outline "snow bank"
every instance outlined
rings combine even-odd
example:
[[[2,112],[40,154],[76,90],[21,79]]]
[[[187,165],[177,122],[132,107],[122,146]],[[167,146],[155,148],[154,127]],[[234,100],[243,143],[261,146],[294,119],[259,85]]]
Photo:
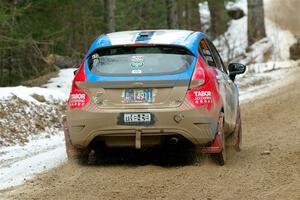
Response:
[[[247,74],[246,76],[242,77],[237,77],[237,82],[239,89],[240,97],[239,99],[241,103],[245,103],[249,101],[255,100],[260,97],[270,93],[276,89],[282,87],[282,82],[285,82],[295,68],[291,66],[291,67],[278,68],[277,70],[267,71],[259,73],[255,73]],[[299,63],[297,66],[300,67]]]
[[[18,86],[19,87],[0,87],[0,146],[7,146],[17,144],[24,144],[28,142],[31,135],[38,135],[42,133],[47,133],[49,137],[56,134],[60,130],[62,129],[60,122],[62,116],[66,108],[66,101],[68,97],[72,81],[74,69],[65,69],[60,71],[58,77],[51,79],[44,87],[48,88]]]
[[[242,9],[245,14],[249,13],[248,12],[247,5],[247,0],[239,0],[235,2],[228,2],[226,5],[226,9],[229,9],[227,10],[231,9],[238,8]]]
[[[0,189],[21,184],[26,180],[31,178],[36,174],[56,166],[67,160],[66,157],[63,133],[60,121],[62,116],[65,111],[66,103],[69,93],[73,77],[73,71],[76,69],[65,69],[60,71],[58,77],[50,80],[49,83],[43,86],[45,88],[35,87],[26,87],[22,86],[14,87],[0,87]]]
[[[58,77],[50,79],[49,81],[50,82],[43,86],[49,89],[54,90],[59,92],[63,95],[65,99],[67,99],[69,95],[72,83],[74,76],[73,72],[77,69],[75,68],[69,68],[71,69],[66,69],[60,70]]]
[[[46,84],[42,87],[27,87],[23,86],[11,87],[0,87],[0,100],[7,99],[8,99],[13,96],[16,96],[21,99],[27,101],[32,102],[37,104],[41,103],[39,101],[32,97],[32,95],[37,94],[43,96],[44,96],[47,101],[55,101],[60,100],[64,101],[68,98],[71,87],[73,76],[74,78],[73,71],[76,69],[72,68],[70,69],[64,69],[60,71],[58,77],[53,78],[48,81],[50,82]]]
[[[296,61],[292,60],[288,60],[286,61],[273,61],[265,63],[255,63],[248,66],[249,69],[247,70],[245,75],[251,74],[255,72],[255,73],[259,73],[273,71],[280,69],[286,68],[290,68],[299,67],[300,65],[300,60]]]
[[[47,101],[43,102],[39,102],[34,99],[34,101],[28,100],[24,100],[16,96],[11,96],[1,100],[0,101],[0,147],[13,145],[18,144],[24,144],[30,141],[30,136],[39,135],[46,132],[48,137],[55,135],[58,131],[62,129],[60,121],[65,110],[65,102],[60,100],[56,101],[52,100],[51,102]],[[44,101],[44,96],[34,96],[38,99]],[[25,99],[28,99],[27,95]],[[34,102],[37,101],[38,103]]]
[[[15,96],[25,101],[32,102],[37,104],[41,103],[39,101],[32,97],[34,96],[31,95],[37,94],[46,97],[44,98],[50,101],[61,100],[65,100],[66,98],[66,96],[62,93],[59,91],[54,90],[50,89],[43,88],[37,87],[32,87],[18,86],[16,87],[0,87],[0,99],[6,99],[6,100],[14,96]]]

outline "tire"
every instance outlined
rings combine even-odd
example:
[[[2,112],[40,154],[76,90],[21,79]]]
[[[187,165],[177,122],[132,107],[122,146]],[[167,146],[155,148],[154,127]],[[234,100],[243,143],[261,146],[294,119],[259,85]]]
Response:
[[[221,138],[222,147],[222,151],[219,153],[217,153],[213,154],[213,158],[217,161],[220,166],[223,166],[226,162],[226,140],[224,130],[224,115],[225,114],[221,113],[218,124],[219,124],[218,127],[218,133],[216,134],[219,134]]]

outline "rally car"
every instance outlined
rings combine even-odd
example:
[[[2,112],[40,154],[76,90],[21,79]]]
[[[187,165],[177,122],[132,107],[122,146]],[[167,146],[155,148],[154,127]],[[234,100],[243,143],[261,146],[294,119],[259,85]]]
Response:
[[[95,149],[96,155],[102,153],[100,146],[120,148],[125,147],[140,149],[157,146],[172,145],[180,145],[183,141],[187,141],[196,147],[199,152],[213,154],[221,166],[226,161],[225,144],[225,138],[233,134],[236,149],[240,148],[242,134],[238,90],[235,80],[236,75],[244,73],[246,68],[243,64],[234,63],[225,66],[217,50],[211,41],[204,33],[184,30],[143,30],[141,31],[133,31],[117,32],[101,35],[93,42],[80,67],[76,71],[68,102],[67,116],[63,119],[67,153],[69,159],[78,158],[82,160],[86,160],[91,149]]]

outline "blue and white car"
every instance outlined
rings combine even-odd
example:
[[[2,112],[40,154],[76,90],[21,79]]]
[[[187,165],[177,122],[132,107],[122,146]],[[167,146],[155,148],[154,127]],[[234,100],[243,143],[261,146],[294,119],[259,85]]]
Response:
[[[67,115],[64,120],[67,151],[69,159],[78,157],[85,161],[90,150],[94,149],[97,155],[105,155],[105,149],[111,147],[117,148],[130,147],[138,149],[148,148],[156,146],[175,146],[179,149],[188,143],[200,151],[215,155],[222,166],[226,161],[225,147],[225,138],[233,133],[235,140],[235,144],[238,149],[241,141],[241,124],[237,86],[234,82],[235,76],[245,71],[245,65],[234,63],[226,67],[213,44],[204,33],[184,30],[144,30],[111,33],[99,36],[92,44],[74,78],[69,100]]]

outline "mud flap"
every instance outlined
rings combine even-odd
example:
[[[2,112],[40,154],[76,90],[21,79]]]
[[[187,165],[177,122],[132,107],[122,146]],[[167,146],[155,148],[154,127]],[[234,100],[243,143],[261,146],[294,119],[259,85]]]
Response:
[[[218,132],[216,134],[214,139],[209,146],[203,147],[202,147],[198,150],[202,153],[206,153],[210,154],[215,153],[221,153],[223,149],[223,142],[222,140],[224,139],[223,132],[223,117],[224,119],[223,113],[222,113],[219,118],[218,127]]]
[[[205,147],[201,147],[200,150],[201,153],[209,153],[207,154],[214,153],[218,153],[222,152],[223,149],[222,144],[222,136],[218,133],[217,133],[214,140],[212,142],[210,146]]]
[[[66,147],[66,151],[68,159],[72,159],[77,157],[81,155],[82,152],[78,149],[73,146],[70,139],[68,125],[66,116],[63,116],[62,121],[64,131],[65,143]]]

